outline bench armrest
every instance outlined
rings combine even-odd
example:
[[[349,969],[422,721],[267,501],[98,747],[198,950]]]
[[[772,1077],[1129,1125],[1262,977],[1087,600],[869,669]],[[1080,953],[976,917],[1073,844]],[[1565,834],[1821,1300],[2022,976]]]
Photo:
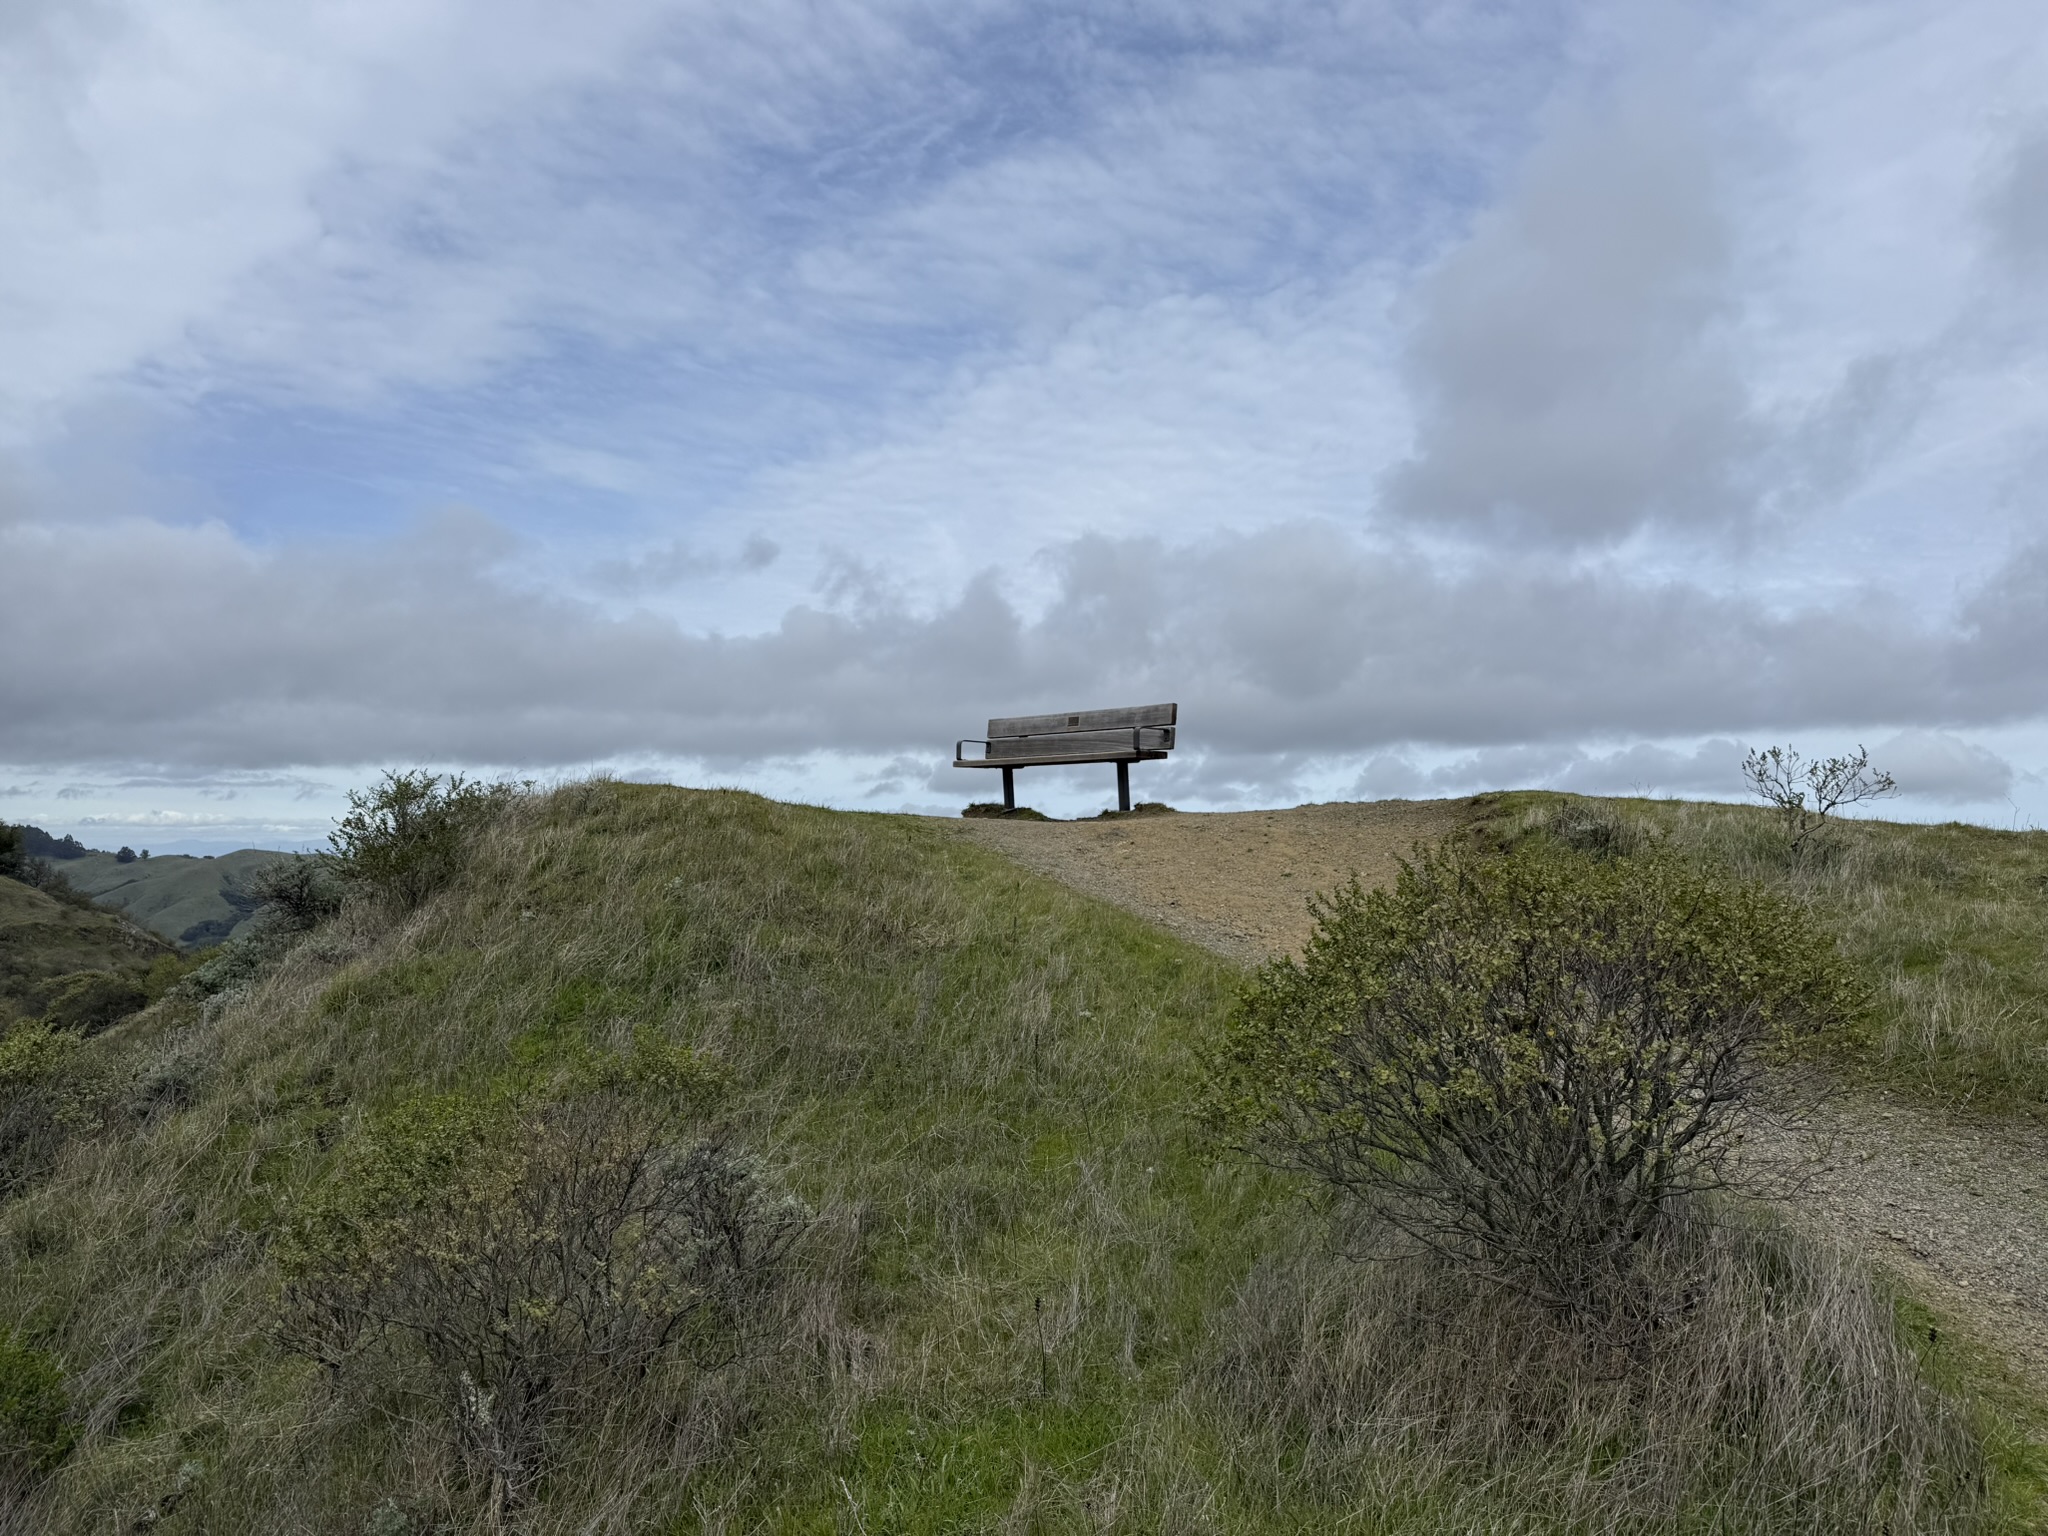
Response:
[[[967,741],[974,740],[984,748],[984,757],[987,756],[990,744],[988,740],[977,738],[964,738],[956,741],[955,761],[961,761],[965,759],[964,748]]]

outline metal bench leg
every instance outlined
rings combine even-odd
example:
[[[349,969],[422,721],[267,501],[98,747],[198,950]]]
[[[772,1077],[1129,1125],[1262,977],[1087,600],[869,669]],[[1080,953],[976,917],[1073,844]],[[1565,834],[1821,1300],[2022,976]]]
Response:
[[[1119,760],[1116,764],[1119,804],[1119,810],[1128,813],[1131,809],[1129,778],[1129,764]]]
[[[1006,811],[1015,809],[1014,780],[1014,769],[1005,766],[1001,770],[1002,778],[1004,807]]]

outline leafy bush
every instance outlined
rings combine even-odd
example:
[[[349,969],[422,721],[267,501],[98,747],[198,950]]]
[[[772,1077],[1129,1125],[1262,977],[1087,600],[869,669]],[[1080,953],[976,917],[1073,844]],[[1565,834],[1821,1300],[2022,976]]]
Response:
[[[1043,822],[1051,819],[1041,812],[1029,807],[1006,807],[1000,802],[975,802],[964,808],[961,815],[967,818],[1012,819]]]
[[[63,1138],[62,1118],[71,1066],[81,1043],[76,1034],[53,1030],[43,1022],[18,1024],[0,1039],[0,1197],[11,1193],[48,1169]]]
[[[58,976],[45,984],[43,1019],[49,1026],[83,1035],[94,1035],[146,1007],[150,999],[146,986],[135,978],[105,971],[87,971]]]
[[[729,1347],[744,1325],[749,1301],[770,1284],[807,1218],[800,1205],[772,1190],[756,1163],[720,1133],[691,1138],[677,1109],[654,1106],[615,1084],[522,1107],[505,1100],[454,1096],[415,1101],[378,1123],[345,1158],[339,1174],[294,1222],[279,1247],[287,1280],[282,1338],[287,1347],[339,1370],[358,1369],[396,1347],[429,1366],[449,1428],[497,1514],[529,1499],[564,1431],[687,1345]]]
[[[451,880],[459,870],[475,834],[499,814],[517,791],[510,783],[485,783],[454,775],[388,771],[374,788],[349,792],[350,810],[330,836],[334,868],[344,883],[365,889],[399,911],[411,911]]]
[[[63,1370],[48,1352],[26,1346],[12,1331],[0,1330],[0,1491],[18,1493],[62,1458],[75,1440]]]
[[[1452,850],[1422,854],[1387,891],[1352,886],[1318,906],[1316,930],[1301,961],[1281,960],[1261,970],[1236,1012],[1216,1064],[1214,1108],[1227,1134],[1273,1164],[1309,1172],[1409,1242],[1473,1267],[1567,1315],[1612,1326],[1640,1320],[1659,1305],[1643,1288],[1643,1248],[1687,1195],[1723,1184],[1742,1109],[1773,1041],[1844,1018],[1853,995],[1828,943],[1810,930],[1796,908],[1756,887],[1726,882],[1657,855],[1599,861],[1534,848],[1490,859]]]
[[[341,883],[330,858],[318,855],[296,854],[258,866],[241,880],[242,892],[260,909],[268,909],[282,925],[297,933],[308,930],[339,912],[342,901]]]

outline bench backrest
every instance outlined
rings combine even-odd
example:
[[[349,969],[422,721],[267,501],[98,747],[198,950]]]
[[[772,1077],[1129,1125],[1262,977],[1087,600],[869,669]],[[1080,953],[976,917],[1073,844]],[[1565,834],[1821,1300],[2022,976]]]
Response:
[[[991,719],[987,727],[988,758],[1056,755],[1082,757],[1099,752],[1160,751],[1173,749],[1178,704],[1163,704]]]

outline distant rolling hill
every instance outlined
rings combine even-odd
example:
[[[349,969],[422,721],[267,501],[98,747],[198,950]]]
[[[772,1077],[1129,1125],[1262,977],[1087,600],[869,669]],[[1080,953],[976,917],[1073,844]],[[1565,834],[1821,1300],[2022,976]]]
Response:
[[[63,976],[95,971],[140,978],[160,956],[172,954],[169,947],[116,913],[69,904],[14,880],[0,877],[0,1035],[14,1018],[39,1014],[46,1000],[44,984]]]
[[[115,854],[95,851],[83,856],[52,861],[69,883],[101,904],[116,909],[165,938],[188,947],[216,944],[230,936],[253,912],[256,904],[241,892],[238,882],[255,868],[285,856],[275,851],[244,849],[220,856],[158,855],[121,862]]]

